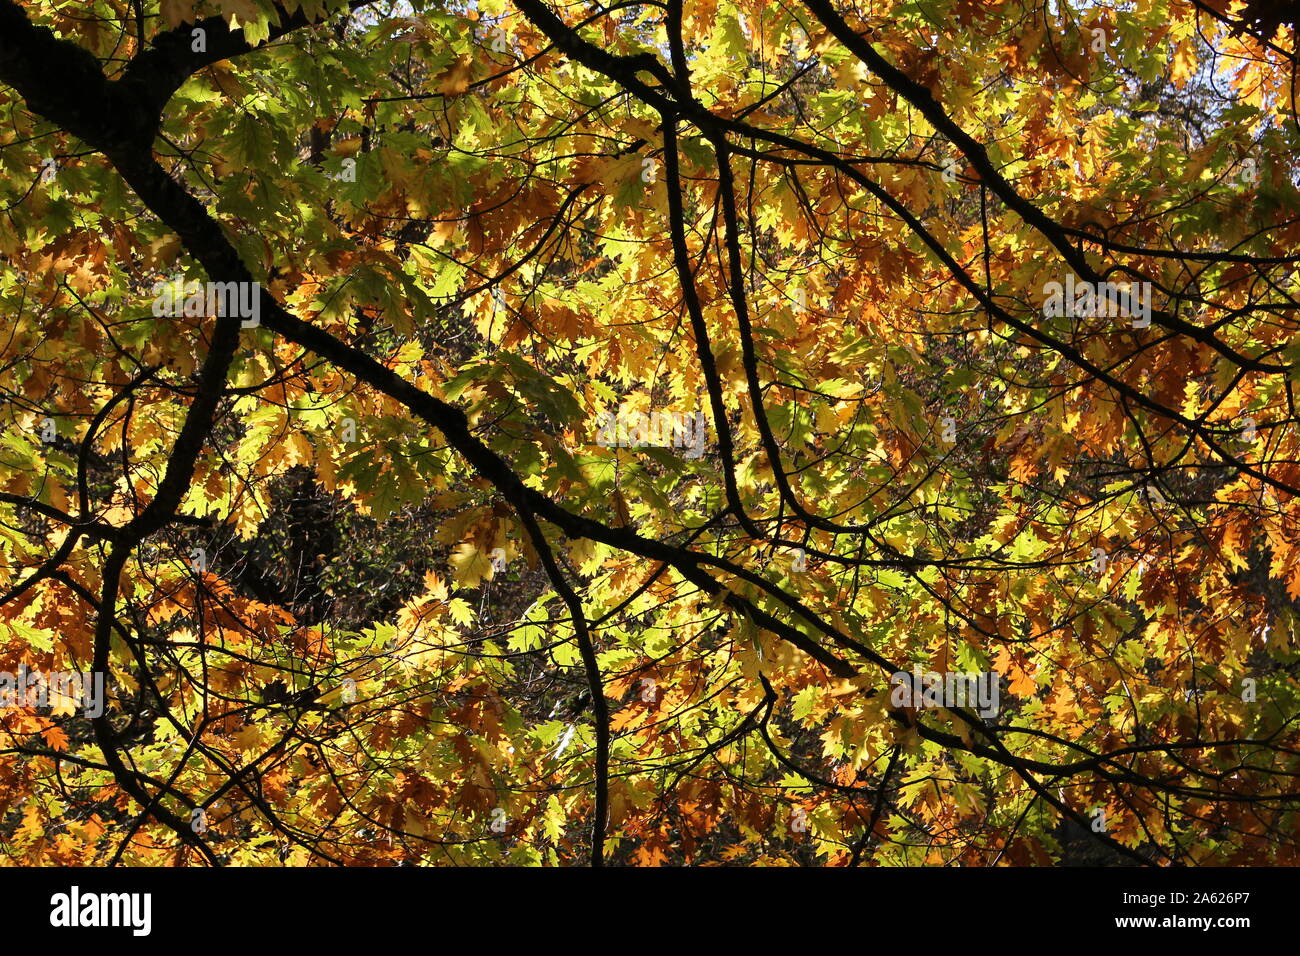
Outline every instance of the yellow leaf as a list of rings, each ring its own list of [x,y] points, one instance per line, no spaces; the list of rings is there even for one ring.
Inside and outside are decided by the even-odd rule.
[[[264,744],[260,728],[255,724],[247,724],[233,735],[234,742],[240,750],[246,752],[258,749]]]
[[[343,157],[353,157],[358,153],[362,145],[362,140],[360,136],[341,139],[333,144],[330,151],[332,155]]]
[[[17,832],[18,842],[27,843],[44,836],[45,829],[40,817],[40,809],[33,803],[29,803],[24,811],[23,820]]]
[[[468,92],[471,62],[470,57],[459,57],[449,69],[438,77],[438,91],[446,96],[458,96]]]
[[[493,575],[491,560],[470,542],[461,542],[450,558],[453,578],[461,587],[472,588],[478,586],[481,581]]]

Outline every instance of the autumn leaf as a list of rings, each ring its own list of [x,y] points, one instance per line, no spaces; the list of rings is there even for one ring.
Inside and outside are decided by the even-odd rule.
[[[629,8],[487,1],[467,7],[247,0],[74,5],[0,0],[0,209],[0,393],[0,776],[0,822],[11,864],[48,867],[750,865],[946,866],[1297,865],[1300,696],[1293,679],[1300,593],[1300,314],[1294,307],[1300,214],[1288,25],[1259,3],[1061,5],[695,1]],[[1105,830],[1062,824],[1062,809],[1106,808]],[[77,691],[90,667],[104,680],[103,715]],[[236,34],[192,34],[190,20],[221,17]]]
[[[465,94],[469,89],[472,61],[469,57],[458,57],[448,69],[437,77],[437,91],[447,97],[455,97]]]

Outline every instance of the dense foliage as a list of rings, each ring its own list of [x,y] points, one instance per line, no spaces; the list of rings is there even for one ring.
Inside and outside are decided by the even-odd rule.
[[[1294,28],[1280,5],[1176,0],[708,0],[548,1],[0,0],[0,671],[106,675],[103,713],[57,692],[0,709],[0,831],[8,860],[28,864],[804,864],[1297,863],[1300,756],[1300,469],[1294,385],[1300,366]],[[898,697],[891,674],[996,674],[997,710]]]

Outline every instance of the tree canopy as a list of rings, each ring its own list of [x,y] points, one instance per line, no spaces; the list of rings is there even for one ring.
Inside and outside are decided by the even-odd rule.
[[[1300,830],[1300,449],[1295,402],[1300,220],[1294,29],[1287,4],[1217,0],[694,0],[378,0],[0,0],[0,669],[17,688],[0,714],[0,831],[11,862],[90,865],[799,864],[839,865],[1296,864]],[[33,697],[32,675],[101,675],[101,708],[47,678]],[[952,699],[953,675],[981,675],[994,700]]]

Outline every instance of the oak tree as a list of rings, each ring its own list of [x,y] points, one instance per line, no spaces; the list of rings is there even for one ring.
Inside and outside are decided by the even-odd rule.
[[[1300,756],[1300,469],[1296,412],[1298,183],[1294,29],[1284,5],[1198,0],[1042,4],[1025,0],[637,0],[557,4],[552,0],[0,0],[0,671],[15,678],[0,718],[0,825],[8,858],[25,864],[814,864],[1297,863]],[[102,709],[55,685],[41,674],[102,675]]]

